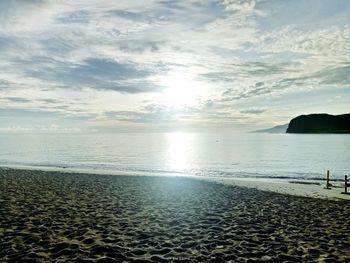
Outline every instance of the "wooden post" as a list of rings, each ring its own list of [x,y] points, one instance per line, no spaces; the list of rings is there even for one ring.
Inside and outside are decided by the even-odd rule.
[[[345,175],[344,185],[344,189],[345,191],[341,193],[344,194],[350,194],[347,190],[348,186],[350,186],[350,182],[349,184],[347,180],[347,175]]]
[[[345,175],[345,194],[347,194],[347,185],[348,187],[347,182],[347,175]]]
[[[327,170],[326,183],[326,187],[323,189],[332,189],[330,188],[331,184],[329,182],[329,174],[330,174],[329,170]]]

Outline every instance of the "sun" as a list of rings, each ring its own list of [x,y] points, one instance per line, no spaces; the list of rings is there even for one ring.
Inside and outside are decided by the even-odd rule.
[[[160,84],[165,87],[165,88],[160,95],[160,100],[170,106],[190,106],[196,104],[200,96],[201,86],[199,82],[194,80],[192,75],[189,73],[181,71],[174,71],[169,73],[160,79]]]

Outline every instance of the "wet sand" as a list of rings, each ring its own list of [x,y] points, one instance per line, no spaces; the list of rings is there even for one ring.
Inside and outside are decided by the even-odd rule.
[[[286,195],[254,189],[203,181],[190,178],[92,175],[37,171],[4,169],[0,169],[0,262],[178,262],[350,262],[350,202],[326,200]]]
[[[337,186],[330,189],[325,189],[325,184],[308,184],[303,181],[286,182],[274,180],[268,181],[256,180],[240,178],[218,178],[220,177],[204,178],[203,176],[202,180],[217,182],[225,184],[238,186],[243,187],[255,188],[259,190],[268,191],[284,194],[299,196],[327,199],[340,200],[338,199],[350,200],[350,189],[348,194],[342,194],[344,191],[344,183],[342,182],[332,183]]]

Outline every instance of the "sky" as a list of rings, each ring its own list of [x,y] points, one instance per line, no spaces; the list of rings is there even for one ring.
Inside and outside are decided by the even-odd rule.
[[[179,0],[0,0],[0,132],[121,132],[196,131],[248,131],[288,123],[290,119],[302,114],[317,113],[341,114],[350,112],[350,0]]]

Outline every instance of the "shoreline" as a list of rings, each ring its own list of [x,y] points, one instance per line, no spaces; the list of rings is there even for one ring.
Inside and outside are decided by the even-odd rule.
[[[289,195],[295,196],[316,198],[320,199],[339,200],[350,200],[350,194],[342,194],[344,187],[333,187],[330,189],[324,189],[324,185],[318,185],[301,183],[295,182],[269,181],[270,182],[263,181],[259,181],[249,180],[237,178],[202,178],[204,180],[242,187],[252,188],[258,190],[272,192]]]
[[[211,182],[250,188],[257,189],[263,191],[273,192],[283,194],[297,196],[317,198],[321,199],[340,200],[350,200],[350,195],[342,194],[344,187],[339,187],[339,181],[337,181],[337,186],[330,189],[324,189],[325,183],[320,183],[314,184],[296,180],[289,181],[285,180],[269,178],[245,178],[231,177],[233,178],[225,177],[206,177],[173,173],[152,173],[152,172],[140,174],[137,171],[133,172],[125,172],[121,171],[115,172],[111,171],[84,169],[59,167],[33,166],[17,165],[19,166],[11,165],[6,166],[0,166],[0,169],[7,169],[20,170],[57,172],[64,173],[72,173],[96,175],[128,176],[132,176],[179,177],[192,178]]]

